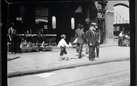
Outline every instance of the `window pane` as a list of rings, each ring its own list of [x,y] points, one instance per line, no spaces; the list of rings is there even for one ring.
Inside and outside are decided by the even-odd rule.
[[[56,27],[56,17],[54,15],[52,18],[52,28],[55,29]]]
[[[71,18],[71,28],[74,29],[75,27],[75,22],[74,18]]]

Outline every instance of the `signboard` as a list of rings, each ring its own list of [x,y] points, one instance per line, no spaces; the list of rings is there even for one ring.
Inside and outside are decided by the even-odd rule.
[[[43,22],[48,23],[48,19],[44,18],[46,19],[42,18],[36,18],[35,21],[37,25],[39,22]]]

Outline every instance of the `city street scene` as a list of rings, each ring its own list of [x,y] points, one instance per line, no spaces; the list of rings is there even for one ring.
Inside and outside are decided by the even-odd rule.
[[[130,66],[130,45],[129,8],[129,0],[122,1],[112,0],[114,1],[106,0],[67,0],[63,1],[61,0],[53,1],[55,0],[43,1],[30,1],[32,0],[24,1],[13,0],[8,2],[7,31],[7,85],[10,86],[130,86],[131,82],[130,73],[131,73]]]

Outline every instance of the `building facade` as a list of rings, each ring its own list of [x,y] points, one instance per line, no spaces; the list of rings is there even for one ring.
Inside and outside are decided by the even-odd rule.
[[[106,18],[105,22],[106,32],[105,30],[106,34],[106,42],[109,42],[108,39],[111,39],[118,35],[119,31],[123,29],[121,28],[124,28],[126,32],[130,32],[129,21],[129,2],[128,0],[125,0],[121,1],[108,1],[106,8],[105,20]],[[117,32],[118,30],[118,33]]]
[[[97,10],[95,5],[93,1],[91,0],[87,0],[83,1],[79,0],[73,1],[61,1],[57,0],[59,1],[50,1],[32,2],[15,2],[17,1],[10,2],[10,4],[8,6],[8,15],[7,26],[9,29],[11,22],[15,23],[15,27],[19,34],[33,34],[33,38],[30,39],[34,39],[36,38],[35,36],[39,34],[40,36],[42,33],[41,41],[47,39],[48,39],[48,37],[55,39],[57,43],[60,39],[60,35],[62,34],[66,34],[67,38],[67,42],[71,41],[71,40],[74,36],[76,27],[79,23],[85,26],[87,26],[86,22],[84,21],[88,18],[92,19],[90,20],[95,20],[97,16]],[[30,41],[36,42],[37,38],[36,40],[32,40]],[[72,19],[74,22],[72,25]],[[87,29],[89,28],[85,28],[85,32]],[[47,41],[51,41],[53,39],[51,39]],[[45,39],[42,38],[45,37]],[[73,27],[71,26],[73,25]]]
[[[41,43],[44,40],[48,42],[55,41],[56,41],[56,44],[60,39],[60,35],[62,34],[66,34],[67,38],[67,42],[73,41],[72,40],[74,36],[76,27],[79,23],[85,26],[85,32],[88,28],[88,26],[85,21],[88,18],[94,22],[96,22],[100,30],[101,37],[101,41],[102,43],[106,43],[108,38],[113,38],[114,34],[114,30],[118,29],[117,28],[121,28],[124,26],[122,25],[118,25],[118,23],[116,23],[116,20],[125,21],[128,23],[127,19],[123,20],[122,15],[116,19],[116,10],[113,9],[118,5],[123,4],[127,6],[128,7],[129,6],[129,2],[127,1],[117,1],[97,0],[81,0],[69,1],[71,0],[61,1],[62,0],[55,1],[49,0],[51,1],[42,1],[38,2],[26,1],[21,1],[13,0],[15,1],[10,1],[7,7],[8,12],[7,19],[7,28],[9,28],[11,23],[13,22],[15,23],[15,27],[17,30],[19,34],[33,34],[33,36],[31,35],[30,37],[31,41],[36,42],[38,34],[39,34],[39,39]],[[48,39],[48,38],[52,38],[53,39]],[[116,28],[114,28],[115,25]]]

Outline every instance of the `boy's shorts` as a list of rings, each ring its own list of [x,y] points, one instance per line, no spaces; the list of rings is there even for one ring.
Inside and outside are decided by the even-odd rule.
[[[61,49],[60,54],[60,55],[67,54],[66,47],[60,47],[60,51]]]

